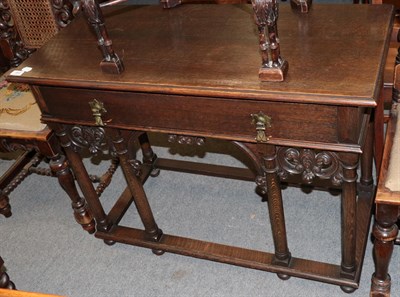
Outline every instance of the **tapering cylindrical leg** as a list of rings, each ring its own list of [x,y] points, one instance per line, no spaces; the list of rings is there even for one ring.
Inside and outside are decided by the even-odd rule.
[[[392,205],[377,204],[376,210],[375,221],[373,229],[374,241],[374,245],[375,271],[372,277],[371,290],[371,296],[376,297],[389,297],[390,293],[391,279],[388,273],[389,265],[393,250],[394,242],[398,233],[398,228],[396,224],[398,212],[398,206]]]
[[[358,154],[348,154],[344,153],[340,155],[343,163],[343,179],[341,201],[341,219],[342,239],[341,237],[342,247],[341,276],[345,278],[354,279],[354,275],[356,270],[356,241],[357,219],[357,195],[356,182],[358,177],[356,172],[358,165]],[[352,287],[342,286],[342,290],[349,293],[356,289]]]
[[[62,125],[52,125],[52,129],[55,131],[58,138],[62,147],[63,147],[71,168],[73,171],[77,181],[92,214],[96,222],[96,229],[102,231],[109,231],[111,228],[111,224],[107,218],[106,214],[99,200],[99,198],[92,183],[92,182],[79,154],[75,151],[65,129]]]
[[[4,263],[3,259],[0,256],[0,288],[11,289],[16,289],[15,285],[14,284],[10,279],[7,273],[5,272]]]
[[[51,169],[57,177],[60,184],[63,189],[68,195],[72,202],[72,207],[74,211],[74,215],[76,220],[82,227],[85,230],[91,234],[95,232],[95,222],[92,216],[87,207],[86,202],[79,194],[76,188],[75,182],[67,161],[63,155],[57,155],[51,159],[50,164]]]
[[[288,266],[291,260],[291,256],[288,247],[286,232],[284,212],[280,182],[277,172],[276,149],[275,145],[259,144],[258,147],[263,147],[263,155],[266,184],[268,199],[268,206],[275,250],[274,264],[284,266]],[[282,279],[288,279],[289,275],[277,274]]]

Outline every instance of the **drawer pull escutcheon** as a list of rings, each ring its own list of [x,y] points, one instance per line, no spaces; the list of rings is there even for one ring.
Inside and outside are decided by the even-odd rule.
[[[258,142],[267,142],[270,138],[270,136],[267,136],[265,132],[266,132],[266,129],[271,127],[271,117],[266,115],[261,111],[257,114],[251,114],[252,121],[253,122],[251,123],[256,125],[256,130],[257,134],[255,140]]]
[[[101,116],[108,111],[104,108],[104,104],[96,99],[93,99],[93,101],[89,102],[89,104],[91,108],[93,116],[95,120],[95,124],[98,126],[105,126]]]

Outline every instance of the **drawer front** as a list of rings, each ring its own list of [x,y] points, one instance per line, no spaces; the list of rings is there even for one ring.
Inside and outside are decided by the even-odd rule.
[[[110,127],[128,128],[140,130],[193,135],[253,142],[256,136],[256,125],[252,121],[252,115],[262,112],[271,118],[271,127],[266,129],[266,134],[270,137],[271,141],[280,139],[330,143],[337,143],[337,107],[320,105],[260,101],[172,95],[78,89],[64,88],[40,87],[42,109],[45,120],[50,120],[89,125],[96,125],[95,120],[89,103],[95,99],[103,103],[106,111],[102,116],[102,120]]]

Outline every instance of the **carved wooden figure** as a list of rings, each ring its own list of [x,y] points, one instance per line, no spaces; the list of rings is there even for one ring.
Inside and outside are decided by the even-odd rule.
[[[76,14],[81,8],[85,14],[89,23],[92,27],[96,35],[98,41],[98,45],[103,55],[103,59],[100,64],[101,69],[104,73],[117,74],[122,73],[124,69],[124,66],[122,61],[114,51],[112,47],[112,42],[108,34],[105,24],[103,15],[98,1],[94,0],[78,0],[73,0],[74,6],[74,14]],[[125,0],[114,0],[105,2],[102,6],[106,6],[113,5],[118,3],[125,2]]]
[[[278,4],[276,0],[251,0],[255,15],[255,21],[258,27],[259,33],[259,41],[262,57],[262,65],[259,71],[259,76],[262,81],[283,81],[288,70],[288,62],[283,59],[280,54],[280,47],[278,33],[277,23],[279,12]]]

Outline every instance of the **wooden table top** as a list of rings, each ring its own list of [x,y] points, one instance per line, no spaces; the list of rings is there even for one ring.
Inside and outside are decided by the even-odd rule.
[[[393,7],[388,5],[372,5],[314,4],[309,14],[298,14],[291,10],[289,5],[281,4],[278,27],[281,44],[281,54],[289,63],[288,78],[283,82],[260,82],[258,76],[261,60],[259,51],[257,29],[253,19],[252,5],[187,5],[167,10],[159,6],[135,6],[121,7],[105,10],[106,24],[115,50],[124,62],[125,70],[121,75],[103,74],[99,66],[102,57],[94,36],[83,18],[78,18],[23,63],[18,69],[28,66],[34,69],[19,76],[10,76],[9,80],[33,84],[175,94],[297,102],[308,102],[320,104],[375,106],[379,91],[393,20]]]

